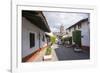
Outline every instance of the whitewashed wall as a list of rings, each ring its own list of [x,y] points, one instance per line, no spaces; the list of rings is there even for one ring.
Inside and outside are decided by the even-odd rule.
[[[41,34],[40,39],[40,43],[41,43],[40,47],[42,48],[43,46],[46,42],[47,41],[43,42],[42,40],[44,33],[44,32],[33,24],[25,18],[23,16],[22,19],[22,57],[24,57],[32,53],[38,49],[39,49],[39,32]],[[30,48],[30,44],[29,35],[30,31],[31,33],[35,33],[35,46],[32,48]]]
[[[87,21],[82,23],[81,34],[83,36],[82,41],[82,45],[85,46],[90,46],[90,32],[88,31],[90,31],[88,22]]]
[[[90,46],[90,31],[89,33],[90,29],[89,26],[88,21],[83,22],[81,24],[81,28],[79,29],[77,24],[76,26],[76,30],[81,30],[81,36],[83,36],[81,40],[82,46]],[[72,36],[72,32],[74,31],[74,27],[70,28],[70,33],[68,28],[68,31],[67,29],[68,35],[68,36]],[[72,43],[74,43],[73,40]]]

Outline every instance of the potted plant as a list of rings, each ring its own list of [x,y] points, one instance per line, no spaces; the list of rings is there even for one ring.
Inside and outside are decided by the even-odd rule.
[[[43,60],[46,61],[53,59],[52,58],[52,50],[51,46],[56,43],[56,38],[53,34],[51,35],[50,36],[50,42],[51,42],[47,49],[46,50],[44,57],[43,55]]]
[[[43,60],[46,61],[53,59],[52,58],[52,48],[49,46],[46,50],[44,57],[43,55]]]

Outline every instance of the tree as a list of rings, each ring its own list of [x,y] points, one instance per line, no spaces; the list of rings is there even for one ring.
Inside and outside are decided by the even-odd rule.
[[[73,42],[75,42],[76,45],[81,46],[81,31],[80,30],[76,30],[72,32]]]
[[[54,36],[50,36],[50,38],[51,44],[55,44],[56,42],[56,36],[52,35]]]

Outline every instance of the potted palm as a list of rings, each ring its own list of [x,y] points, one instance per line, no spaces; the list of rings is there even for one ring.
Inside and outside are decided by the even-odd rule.
[[[45,61],[52,60],[52,50],[51,46],[56,43],[56,37],[54,35],[50,35],[50,41],[51,43],[46,50],[45,55],[43,57],[44,62]]]
[[[45,54],[43,58],[44,61],[47,61],[52,59],[52,48],[50,47],[49,46],[46,50]]]

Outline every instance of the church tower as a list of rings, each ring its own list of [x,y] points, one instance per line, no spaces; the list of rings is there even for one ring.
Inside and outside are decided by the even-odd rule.
[[[63,36],[64,34],[64,28],[63,23],[60,27],[60,35]]]

